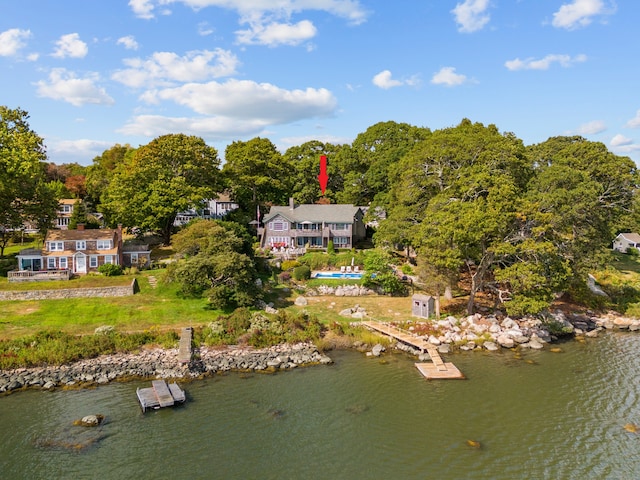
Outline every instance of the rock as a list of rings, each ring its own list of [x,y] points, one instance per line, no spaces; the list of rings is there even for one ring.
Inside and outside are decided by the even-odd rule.
[[[352,309],[348,308],[350,309],[345,309],[339,312],[339,315],[345,317],[351,317],[352,313],[353,313]]]
[[[264,310],[265,310],[266,313],[271,314],[277,314],[278,312],[278,310],[271,306],[267,305]]]
[[[527,345],[529,346],[527,347],[534,349],[539,349],[537,350],[544,348],[544,345],[536,338],[531,338]]]
[[[73,422],[82,426],[93,427],[100,425],[105,416],[101,415],[89,415],[84,417],[78,422]]]
[[[308,304],[308,303],[307,299],[303,296],[298,296],[295,300],[295,302],[294,302],[296,306],[307,306]]]
[[[380,344],[376,344],[372,349],[371,353],[372,353],[373,356],[378,357],[386,349]]]
[[[355,319],[362,319],[366,317],[367,315],[365,311],[356,311],[351,314],[351,317]]]
[[[483,345],[484,348],[489,351],[495,351],[499,349],[499,347],[493,342],[487,341],[489,342],[484,342]]]
[[[595,338],[599,336],[600,329],[595,329],[585,333],[585,336],[589,338]]]
[[[510,336],[503,334],[499,335],[498,334],[497,340],[496,340],[499,345],[505,348],[513,348],[515,345],[515,341]]]
[[[439,339],[432,335],[430,335],[428,339],[428,342],[432,344],[437,346],[441,344],[441,342]]]
[[[438,352],[441,354],[446,354],[450,353],[450,345],[448,344],[442,344],[438,346]]]

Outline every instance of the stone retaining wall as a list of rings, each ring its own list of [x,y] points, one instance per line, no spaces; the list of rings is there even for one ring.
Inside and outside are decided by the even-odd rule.
[[[130,285],[126,286],[101,287],[46,290],[18,291],[0,291],[0,301],[15,300],[36,300],[59,299],[82,298],[113,297],[132,296],[140,290],[136,279],[133,279]]]

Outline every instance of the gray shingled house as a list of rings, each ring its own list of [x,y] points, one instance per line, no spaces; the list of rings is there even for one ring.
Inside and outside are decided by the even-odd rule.
[[[262,234],[261,239],[261,246],[273,248],[300,248],[307,247],[321,249],[326,249],[329,241],[333,241],[335,248],[352,248],[359,241],[366,237],[366,229],[363,221],[364,213],[360,208],[350,204],[331,204],[327,205],[313,204],[296,205],[291,198],[288,206],[272,206],[269,212],[263,219],[264,228],[260,230]]]

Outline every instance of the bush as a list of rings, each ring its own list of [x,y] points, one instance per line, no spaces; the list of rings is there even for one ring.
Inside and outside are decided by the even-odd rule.
[[[328,241],[327,249],[327,253],[330,255],[335,254],[335,251],[334,242],[331,240]]]
[[[311,275],[311,269],[308,267],[310,266],[302,265],[298,267],[296,267],[293,271],[293,278],[298,281],[302,280],[306,280],[310,279]]]
[[[298,261],[294,260],[285,260],[282,262],[281,269],[284,271],[291,270],[299,266],[300,264]]]
[[[105,276],[115,276],[122,275],[123,271],[121,266],[120,265],[110,264],[104,264],[98,267],[98,272],[104,275]]]
[[[283,283],[289,282],[291,278],[291,273],[287,271],[283,271],[285,272],[281,272],[278,276],[278,280]]]

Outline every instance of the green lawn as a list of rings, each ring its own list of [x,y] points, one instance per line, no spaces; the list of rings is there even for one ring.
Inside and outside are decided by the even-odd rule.
[[[127,297],[99,298],[31,301],[10,301],[0,302],[0,339],[13,338],[47,329],[58,330],[78,334],[93,333],[96,327],[104,325],[111,325],[121,332],[143,331],[152,328],[163,330],[191,325],[195,326],[209,323],[222,312],[208,309],[206,299],[185,299],[177,297],[176,290],[159,282],[157,288],[152,288],[148,280],[150,272],[144,274],[137,276],[140,287],[140,293]],[[127,283],[131,281],[132,277],[123,276],[119,277],[93,277],[92,284],[97,279],[103,281],[105,286],[116,281]],[[68,284],[72,282],[52,282],[39,282],[39,289],[54,284]],[[88,281],[91,277],[83,277]]]

